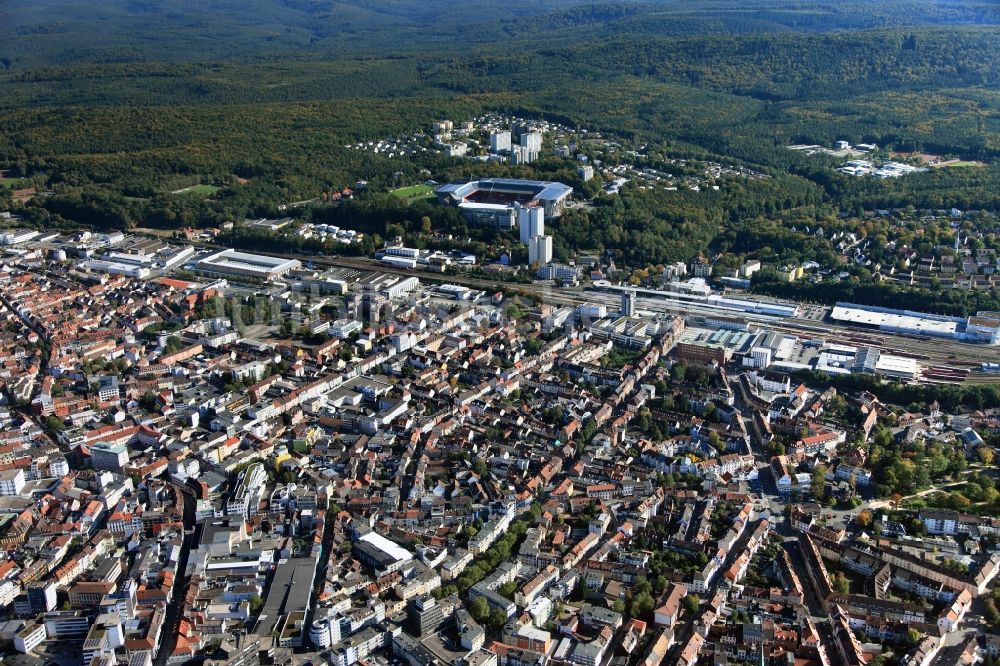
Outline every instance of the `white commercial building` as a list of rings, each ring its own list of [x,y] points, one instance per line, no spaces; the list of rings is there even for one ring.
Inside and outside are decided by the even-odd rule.
[[[104,259],[95,259],[80,263],[80,266],[88,271],[143,279],[149,276],[151,272],[150,262],[133,261],[135,262],[110,260]]]
[[[340,319],[333,321],[327,330],[328,334],[332,337],[340,339],[346,339],[353,333],[362,331],[363,327],[362,323],[356,320],[350,319]]]
[[[327,648],[341,640],[341,630],[339,618],[334,616],[328,616],[314,621],[310,627],[309,632],[309,637],[314,646],[321,649]]]
[[[576,313],[580,318],[595,319],[601,319],[607,316],[608,312],[606,305],[597,303],[584,303],[577,306]]]
[[[8,470],[0,472],[0,496],[15,496],[19,495],[25,484],[25,475],[23,470],[19,468]]]
[[[829,345],[820,351],[813,368],[817,371],[832,375],[845,375],[853,373],[865,373],[897,379],[911,380],[918,377],[921,369],[918,361],[912,358],[893,355],[882,354],[879,349],[872,347],[857,348],[843,345]]]
[[[44,624],[30,623],[16,633],[14,640],[14,646],[17,651],[23,653],[27,653],[31,651],[41,643],[46,640],[47,636]]]
[[[10,230],[0,234],[0,242],[4,245],[14,245],[27,242],[35,238],[41,234],[37,231],[29,230]]]
[[[64,458],[55,458],[50,460],[49,459],[49,464],[47,477],[42,478],[61,478],[69,474],[69,469],[67,460]]]
[[[372,567],[382,575],[401,569],[405,564],[413,559],[413,554],[393,541],[373,531],[370,531],[358,537],[354,544],[354,554],[362,563]]]
[[[912,358],[893,355],[880,354],[875,369],[875,374],[895,379],[901,379],[912,380],[918,378],[920,367],[917,360]]]
[[[749,355],[744,358],[743,365],[747,367],[766,369],[772,362],[772,352],[771,348],[755,346],[750,351]]]
[[[390,336],[390,344],[397,353],[401,353],[407,351],[415,346],[417,340],[415,334],[411,331],[404,331]]]
[[[551,263],[541,267],[536,274],[536,277],[541,280],[559,280],[565,283],[576,283],[579,278],[579,271],[576,267],[559,264]]]
[[[365,660],[372,654],[385,646],[387,632],[373,627],[368,627],[338,644],[333,646],[328,657],[329,662],[337,666],[350,666],[355,663]]]
[[[418,288],[420,284],[419,279],[415,277],[406,277],[391,285],[384,288],[383,292],[387,298],[393,299],[397,298]]]
[[[116,471],[121,469],[129,460],[129,455],[126,445],[122,444],[107,442],[97,442],[90,448],[92,465],[95,470],[101,470]]]
[[[234,493],[227,503],[226,508],[227,514],[241,516],[246,518],[257,514],[260,498],[263,492],[266,479],[266,473],[261,463],[255,463],[241,473]]]
[[[416,248],[412,248],[404,246],[386,246],[383,250],[383,255],[417,259],[420,255],[420,250]]]
[[[458,301],[465,301],[474,300],[483,292],[477,292],[461,285],[447,284],[442,284],[434,287],[433,292],[453,298]]]

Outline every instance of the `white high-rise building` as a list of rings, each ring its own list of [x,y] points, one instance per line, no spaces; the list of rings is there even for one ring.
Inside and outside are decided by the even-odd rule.
[[[511,147],[511,131],[497,131],[490,134],[490,148],[492,152],[510,151]]]
[[[511,156],[511,164],[515,166],[529,164],[538,159],[539,155],[539,151],[522,146],[516,145],[512,147]]]
[[[635,301],[636,295],[634,291],[630,290],[622,291],[621,300],[620,315],[630,317],[635,315]]]
[[[528,131],[520,135],[520,143],[521,147],[536,153],[540,151],[542,147],[542,134],[537,131]]]
[[[518,218],[519,238],[521,243],[528,244],[533,237],[544,235],[544,208],[537,206],[531,207],[518,207]]]
[[[454,129],[454,125],[453,121],[447,120],[443,120],[432,123],[432,133],[437,134],[449,133]]]
[[[339,618],[332,616],[328,616],[314,621],[309,630],[309,636],[314,646],[323,649],[341,640],[341,630]]]
[[[540,264],[546,264],[552,261],[552,236],[536,235],[530,239],[528,244],[529,258],[529,263],[533,264],[536,262]]]

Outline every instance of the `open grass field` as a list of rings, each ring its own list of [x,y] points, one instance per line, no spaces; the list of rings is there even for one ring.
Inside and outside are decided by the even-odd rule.
[[[940,164],[941,167],[981,167],[986,166],[986,164],[978,161],[958,160],[952,160]]]
[[[172,191],[171,194],[192,194],[213,195],[222,188],[213,185],[203,184],[197,185]]]
[[[165,239],[173,237],[173,231],[168,229],[161,229],[146,227],[135,227],[134,230],[137,233],[154,236]]]
[[[434,188],[425,184],[419,184],[397,189],[391,192],[392,195],[399,197],[410,203],[423,199],[433,200],[435,197],[434,192]]]
[[[20,178],[0,177],[0,185],[12,188],[14,188],[24,181]]]

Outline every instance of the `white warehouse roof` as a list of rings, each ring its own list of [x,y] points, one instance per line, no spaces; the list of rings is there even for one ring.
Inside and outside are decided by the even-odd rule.
[[[836,304],[831,314],[831,319],[881,328],[936,336],[951,337],[956,336],[960,331],[962,319],[943,317],[901,311],[868,309],[844,304]]]
[[[412,559],[412,554],[407,550],[391,540],[384,537],[375,532],[371,531],[359,537],[359,541],[364,541],[398,561],[408,561]]]
[[[209,271],[239,275],[248,275],[258,277],[268,277],[282,274],[302,266],[298,260],[273,257],[248,253],[227,249],[204,258],[198,262],[198,268]]]

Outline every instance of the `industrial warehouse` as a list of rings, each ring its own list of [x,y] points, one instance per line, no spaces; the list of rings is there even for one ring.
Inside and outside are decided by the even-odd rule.
[[[196,267],[199,271],[217,276],[251,278],[266,281],[274,280],[301,266],[301,262],[294,259],[286,259],[253,254],[227,249],[203,258],[197,262]]]
[[[900,310],[838,302],[833,309],[830,316],[834,320],[874,328],[884,332],[931,336],[979,343],[996,344],[1000,343],[1000,314],[983,312],[967,318],[928,314],[907,310]]]

